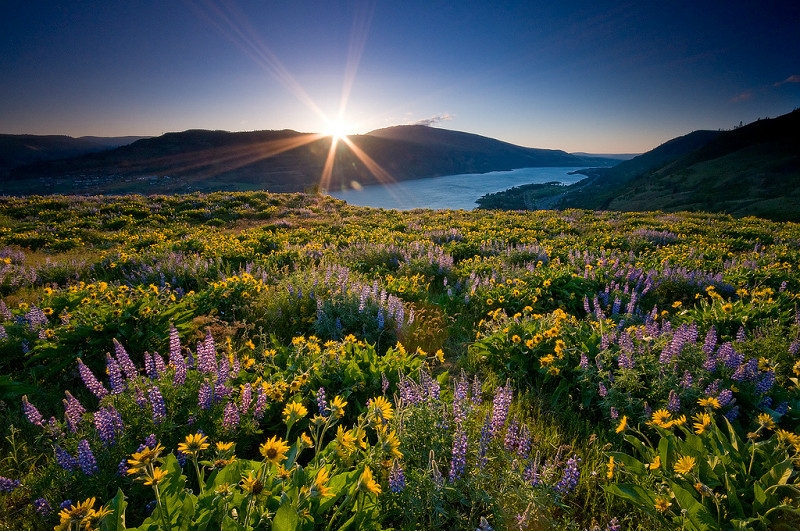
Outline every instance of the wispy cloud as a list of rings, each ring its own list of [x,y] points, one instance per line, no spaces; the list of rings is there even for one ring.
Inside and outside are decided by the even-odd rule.
[[[448,121],[453,119],[453,116],[448,113],[441,113],[432,117],[420,120],[415,122],[414,125],[419,125],[432,126],[439,123],[443,121]]]
[[[785,84],[790,83],[800,83],[800,75],[791,75],[786,79],[782,81],[774,83],[774,85],[772,86],[778,87]]]
[[[753,90],[747,90],[731,98],[730,103],[738,103],[749,100],[753,98],[755,94]]]

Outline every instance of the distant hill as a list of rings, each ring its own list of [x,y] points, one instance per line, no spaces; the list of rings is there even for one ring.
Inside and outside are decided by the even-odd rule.
[[[504,204],[511,208],[581,208],[601,210],[638,211],[650,210],[726,212],[738,217],[751,215],[777,220],[800,221],[800,109],[773,119],[763,119],[730,131],[697,131],[670,141],[648,152],[610,168],[586,170],[587,179],[568,187],[530,186],[483,198],[483,207],[501,208]]]
[[[302,191],[319,185],[330,147],[330,138],[288,130],[243,132],[189,130],[140,140],[117,148],[59,160],[45,160],[9,170],[0,188],[0,193],[13,194],[48,193],[172,193],[194,191],[267,189],[276,192]],[[611,166],[618,160],[571,155],[563,151],[527,148],[472,134],[424,126],[399,126],[348,137],[351,142],[396,181],[464,173],[476,173],[539,166]],[[340,142],[335,153],[335,163],[328,189],[348,188],[354,181],[362,185],[380,182],[371,170],[344,142]]]
[[[38,162],[54,160],[74,157],[89,153],[101,151],[131,143],[144,137],[94,137],[88,136],[77,138],[61,135],[22,135],[0,134],[0,176],[13,168]]]

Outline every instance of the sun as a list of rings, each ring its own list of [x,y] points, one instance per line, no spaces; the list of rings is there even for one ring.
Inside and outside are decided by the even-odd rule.
[[[346,123],[341,120],[328,121],[323,132],[324,135],[332,137],[333,141],[337,142],[350,134],[350,126]]]

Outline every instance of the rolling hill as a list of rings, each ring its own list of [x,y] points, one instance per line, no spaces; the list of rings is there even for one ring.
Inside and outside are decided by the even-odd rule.
[[[726,212],[738,217],[757,216],[777,220],[800,221],[800,109],[776,118],[760,120],[730,131],[697,131],[672,140],[648,152],[610,168],[586,170],[587,179],[568,187],[559,186],[533,185],[485,197],[478,201],[483,208],[579,208],[599,210],[638,211],[650,210]]]
[[[7,171],[0,188],[0,193],[18,195],[34,193],[171,193],[197,191],[265,189],[276,192],[302,191],[318,186],[330,148],[330,138],[288,130],[243,132],[189,130],[140,140],[118,148],[54,160],[47,160],[18,166]],[[398,126],[349,137],[350,142],[370,158],[367,164],[343,142],[338,143],[329,189],[345,188],[355,181],[362,185],[380,182],[368,165],[374,162],[396,181],[464,173],[477,173],[535,166],[609,166],[619,161],[606,158],[571,155],[563,151],[527,148],[472,134],[424,126]]]

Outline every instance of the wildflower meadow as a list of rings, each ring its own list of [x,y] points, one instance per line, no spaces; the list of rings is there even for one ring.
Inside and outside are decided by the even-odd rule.
[[[0,529],[29,530],[459,530],[790,530],[800,525],[800,225],[701,213],[428,211],[392,211],[355,207],[319,194],[218,193],[204,195],[2,198],[0,218]]]

